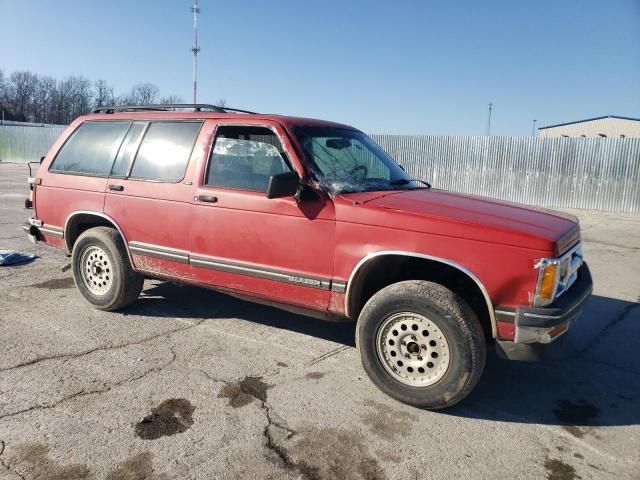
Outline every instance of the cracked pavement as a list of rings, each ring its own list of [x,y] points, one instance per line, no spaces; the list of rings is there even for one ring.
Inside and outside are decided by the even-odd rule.
[[[582,223],[585,253],[594,277],[596,293],[569,334],[566,358],[538,364],[510,362],[489,354],[485,372],[476,390],[461,404],[444,412],[422,411],[391,400],[373,386],[362,369],[353,339],[354,325],[328,323],[253,304],[202,289],[148,279],[140,300],[121,313],[94,311],[74,288],[70,272],[61,270],[69,261],[61,252],[29,243],[19,230],[29,212],[21,208],[26,189],[27,166],[0,164],[0,247],[35,253],[40,257],[29,265],[0,268],[0,479],[201,479],[270,478],[337,479],[580,478],[631,479],[640,477],[640,357],[635,346],[640,333],[640,215],[575,211]]]

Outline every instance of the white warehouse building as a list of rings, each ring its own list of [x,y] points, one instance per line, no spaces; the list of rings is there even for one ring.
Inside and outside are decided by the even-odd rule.
[[[548,126],[540,127],[538,132],[538,136],[544,138],[571,137],[592,137],[629,138],[640,137],[640,118],[634,118],[611,115],[598,117],[588,119]]]

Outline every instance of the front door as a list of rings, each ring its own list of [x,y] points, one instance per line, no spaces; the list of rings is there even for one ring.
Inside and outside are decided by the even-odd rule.
[[[293,170],[302,173],[300,164],[282,127],[273,121],[247,124],[238,121],[217,126],[206,170],[195,189],[192,214],[190,256],[193,273],[197,280],[254,297],[325,311],[329,303],[333,263],[335,216],[333,204],[323,192],[312,192],[299,202],[293,197],[269,199],[265,196],[270,175]]]

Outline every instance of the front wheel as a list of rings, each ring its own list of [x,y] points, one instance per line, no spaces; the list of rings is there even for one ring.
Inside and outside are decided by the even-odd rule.
[[[130,304],[137,299],[143,286],[144,277],[133,270],[122,238],[116,230],[108,227],[96,227],[83,232],[77,240],[73,248],[72,256],[73,274],[75,283],[80,292],[92,305],[101,310],[112,311],[120,309]]]
[[[356,337],[364,368],[370,378],[378,388],[401,402],[428,409],[439,409],[449,407],[462,400],[476,385],[483,371],[486,355],[486,344],[482,328],[475,314],[465,301],[441,285],[426,281],[403,281],[389,286],[376,293],[366,304],[359,317]]]

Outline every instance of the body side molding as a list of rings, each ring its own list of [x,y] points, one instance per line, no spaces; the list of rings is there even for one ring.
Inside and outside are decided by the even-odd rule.
[[[176,249],[140,242],[133,241],[128,243],[131,254],[150,256],[162,259],[169,260],[185,264],[189,263],[189,254],[187,251]]]
[[[191,254],[189,257],[189,263],[194,266],[204,268],[260,278],[302,286],[327,290],[331,290],[331,279],[327,278],[313,277],[303,276],[296,272],[291,272],[270,268],[256,266],[244,263],[231,261],[212,257]]]

